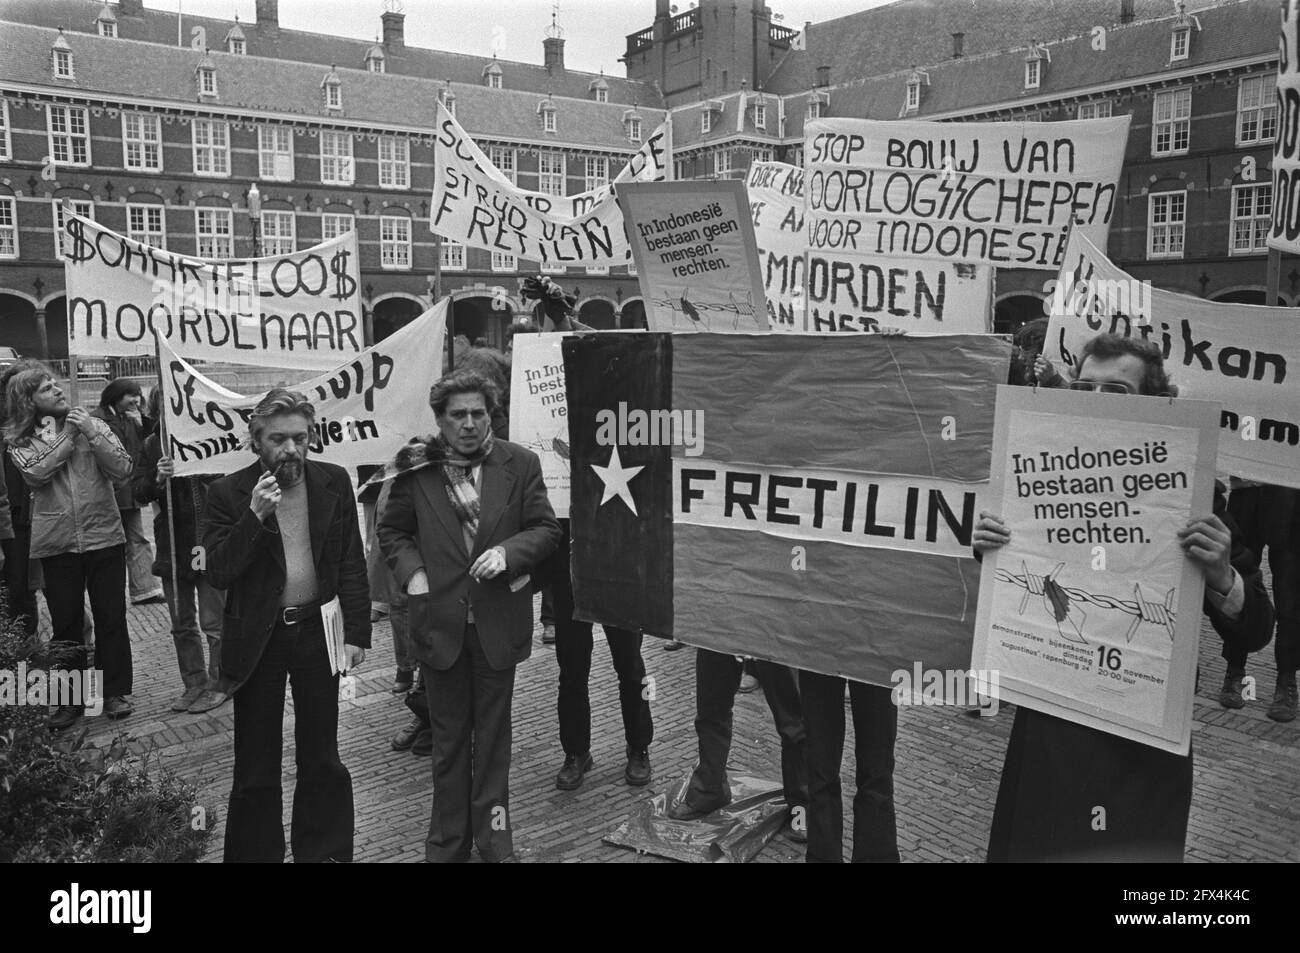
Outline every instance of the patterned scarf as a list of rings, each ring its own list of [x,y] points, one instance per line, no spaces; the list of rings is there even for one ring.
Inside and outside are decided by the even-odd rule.
[[[460,522],[467,550],[472,552],[477,535],[480,510],[480,500],[472,475],[472,468],[480,465],[491,452],[494,445],[493,434],[489,431],[484,442],[476,453],[467,456],[461,454],[449,445],[440,434],[435,437],[435,443],[444,455],[442,470],[450,503]]]

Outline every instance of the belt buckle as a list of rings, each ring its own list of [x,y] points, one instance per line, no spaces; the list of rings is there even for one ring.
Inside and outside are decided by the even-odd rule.
[[[290,626],[298,624],[302,621],[300,613],[300,607],[292,606],[282,608],[282,620],[284,624]]]

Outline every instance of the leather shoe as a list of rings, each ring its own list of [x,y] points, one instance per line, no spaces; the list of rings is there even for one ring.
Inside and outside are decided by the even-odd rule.
[[[1267,712],[1269,718],[1278,722],[1291,722],[1297,717],[1298,700],[1297,683],[1293,674],[1288,682],[1280,675],[1274,699]]]
[[[124,696],[114,696],[107,699],[104,704],[103,713],[109,720],[114,720],[126,717],[134,712],[134,707]]]
[[[189,713],[205,713],[214,709],[225,703],[230,696],[226,693],[213,689],[207,689],[187,709]]]
[[[554,645],[556,642],[556,631],[554,625],[546,622],[543,626],[542,637],[542,645]]]
[[[411,747],[411,754],[418,757],[431,757],[433,749],[433,734],[431,728],[425,728],[418,733]]]
[[[627,764],[625,770],[625,780],[628,785],[640,787],[649,783],[652,777],[652,771],[648,754],[648,749],[644,748],[636,749],[629,747],[627,751]]]
[[[60,705],[48,716],[47,725],[50,729],[57,731],[65,730],[73,725],[82,714],[82,706],[72,705]]]
[[[782,829],[782,834],[795,843],[808,844],[808,836],[806,824],[806,808],[793,808]],[[800,811],[797,815],[795,810]]]
[[[666,812],[668,817],[675,820],[686,821],[697,820],[720,809],[730,803],[729,799],[725,802],[702,809],[692,805],[689,801],[684,798],[679,802],[670,804]]]
[[[759,686],[757,678],[751,674],[745,671],[742,675],[738,688],[738,693],[748,694],[754,692]]]
[[[664,651],[676,651],[685,647],[684,643],[678,641],[674,639],[675,640],[669,640],[664,643],[662,647]]]
[[[398,669],[396,675],[394,682],[389,691],[395,695],[400,695],[405,693],[410,690],[413,684],[414,674],[411,670]]]
[[[556,776],[556,787],[561,790],[575,790],[582,785],[586,772],[592,769],[594,765],[594,761],[589,752],[581,755],[567,755],[563,766]]]
[[[190,710],[190,706],[204,693],[205,689],[204,685],[196,685],[188,688],[171,703],[170,708],[172,712],[186,712]]]
[[[1225,675],[1223,685],[1218,697],[1219,702],[1223,708],[1238,709],[1244,708],[1245,703],[1242,693],[1245,670],[1228,669]]]
[[[414,717],[391,738],[391,746],[394,751],[405,751],[411,748],[416,738],[425,728],[424,722],[419,717]]]

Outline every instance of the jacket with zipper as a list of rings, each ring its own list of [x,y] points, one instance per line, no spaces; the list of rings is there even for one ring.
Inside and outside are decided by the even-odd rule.
[[[9,455],[31,490],[31,558],[41,558],[70,552],[85,553],[125,543],[125,535],[115,495],[115,484],[128,480],[132,470],[131,458],[105,421],[91,417],[95,435],[90,440],[77,428],[35,434],[9,446]]]

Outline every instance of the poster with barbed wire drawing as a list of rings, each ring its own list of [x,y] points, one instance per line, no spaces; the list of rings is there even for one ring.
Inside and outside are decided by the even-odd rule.
[[[631,244],[650,331],[712,331],[768,333],[770,329],[751,210],[744,181],[736,180],[622,184],[617,187],[617,196]]]
[[[1179,754],[1189,751],[1194,682],[1204,589],[1204,573],[1186,557],[1176,534],[1193,518],[1211,515],[1220,405],[1212,402],[999,386],[988,507],[1007,525],[1009,542],[984,556],[971,668],[999,672],[1000,698]]]
[[[543,478],[549,499],[558,518],[568,518],[569,512],[570,478],[566,384],[560,341],[569,335],[565,333],[517,334],[513,341],[511,368],[509,433],[511,441],[537,453],[541,462]]]

